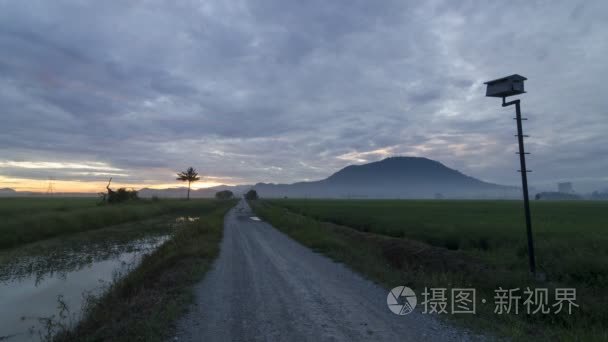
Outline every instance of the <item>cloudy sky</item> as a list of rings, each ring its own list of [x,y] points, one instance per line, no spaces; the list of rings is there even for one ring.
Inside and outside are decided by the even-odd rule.
[[[175,186],[175,171],[194,165],[206,179],[199,186],[321,179],[347,164],[368,162],[399,155],[425,156],[484,180],[505,184],[519,184],[513,108],[501,108],[499,99],[485,97],[484,81],[516,73],[529,77],[522,103],[528,145],[532,186],[551,186],[556,181],[571,180],[579,191],[608,187],[608,1],[470,1],[272,0],[126,1],[0,0],[0,187],[45,191],[49,177],[55,178],[56,191],[99,191],[110,176],[119,184],[135,186]]]

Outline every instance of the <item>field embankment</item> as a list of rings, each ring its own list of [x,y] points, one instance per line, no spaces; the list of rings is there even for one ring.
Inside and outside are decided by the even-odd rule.
[[[90,300],[83,319],[74,330],[63,332],[54,339],[60,341],[162,341],[167,338],[175,319],[185,312],[185,308],[192,300],[191,286],[201,279],[218,253],[223,229],[223,216],[236,203],[232,201],[193,201],[199,205],[193,207],[200,218],[192,222],[187,222],[175,232],[171,238],[150,255],[145,256],[139,266],[127,275],[113,283],[102,297]]]
[[[12,248],[23,244],[63,235],[101,228],[127,222],[136,221],[167,214],[186,214],[202,210],[206,206],[213,206],[213,201],[205,200],[162,200],[158,201],[146,200],[140,200],[118,205],[98,205],[98,200],[86,198],[0,198],[0,249]]]
[[[257,214],[292,237],[314,249],[348,265],[359,272],[389,288],[399,285],[407,285],[420,292],[426,287],[448,288],[467,287],[477,288],[477,298],[486,298],[489,304],[478,306],[476,315],[450,315],[458,322],[521,340],[537,339],[552,340],[600,340],[608,338],[604,328],[608,321],[608,292],[605,287],[608,276],[608,225],[605,213],[608,209],[608,203],[596,202],[534,202],[532,209],[539,268],[544,280],[533,279],[528,275],[524,225],[521,203],[514,201],[392,201],[358,200],[255,200],[252,205]],[[510,289],[572,287],[577,289],[577,307],[571,316],[566,313],[526,315],[520,307],[520,314],[498,315],[494,313],[494,291],[500,287]]]

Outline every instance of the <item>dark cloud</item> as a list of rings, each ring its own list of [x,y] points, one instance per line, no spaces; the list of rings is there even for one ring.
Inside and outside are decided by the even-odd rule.
[[[603,92],[608,74],[604,60],[608,52],[606,14],[608,7],[601,1],[542,3],[527,2],[481,4],[475,1],[291,1],[275,0],[224,2],[111,1],[82,3],[59,1],[0,2],[0,161],[65,162],[101,162],[119,169],[129,181],[171,182],[173,170],[194,164],[204,173],[235,182],[275,181],[282,182],[321,178],[350,163],[377,160],[390,155],[408,154],[432,157],[472,175],[495,182],[518,184],[512,111],[501,107],[498,100],[484,98],[483,81],[513,73],[529,76],[523,107],[530,139],[532,182],[544,186],[559,180],[579,180],[591,188],[605,186],[608,116]],[[45,179],[49,174],[66,179],[91,180],[102,177],[102,171],[66,169],[29,169],[1,166],[0,176]]]

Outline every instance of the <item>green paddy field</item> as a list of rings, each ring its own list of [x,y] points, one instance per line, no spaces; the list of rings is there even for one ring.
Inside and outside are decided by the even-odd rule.
[[[260,216],[302,243],[347,265],[388,288],[399,285],[408,285],[420,291],[426,287],[476,287],[479,296],[492,303],[496,288],[550,288],[565,287],[576,288],[578,308],[570,315],[495,315],[493,305],[479,306],[476,317],[450,317],[466,325],[492,329],[507,336],[523,340],[534,338],[549,340],[607,340],[608,310],[608,202],[593,201],[551,202],[540,201],[531,203],[537,262],[538,277],[529,275],[523,205],[521,201],[389,200],[352,200],[270,199],[251,202]]]
[[[116,205],[99,205],[99,200],[94,198],[26,197],[24,198],[0,198],[0,250],[15,247],[23,244],[59,236],[97,229],[127,222],[134,222],[164,215],[174,215],[196,214],[213,209],[218,205],[216,201],[203,199],[187,201],[183,200],[142,200]]]
[[[536,278],[529,275],[522,203],[518,201],[374,200],[263,199],[249,202],[259,216],[301,243],[344,264],[388,289],[400,285],[411,286],[418,294],[426,287],[455,288],[459,287],[476,288],[478,300],[487,299],[488,305],[478,304],[476,315],[442,315],[449,320],[481,332],[490,332],[515,340],[608,341],[608,202],[583,201],[569,202],[532,201],[532,213],[538,272]],[[172,324],[191,300],[191,286],[202,277],[219,251],[218,246],[222,236],[222,218],[236,201],[194,200],[144,200],[118,205],[100,205],[94,198],[1,198],[0,203],[0,263],[7,263],[16,256],[71,250],[84,243],[92,244],[108,240],[107,246],[148,236],[168,235],[166,242],[142,261],[140,265],[122,279],[116,279],[102,297],[93,299],[77,327],[71,330],[54,327],[56,341],[100,340],[122,336],[124,340],[144,336],[149,340],[164,340]],[[576,288],[578,307],[570,314],[527,315],[520,303],[520,314],[497,315],[492,304],[498,287],[507,289],[518,288]],[[176,216],[195,216],[198,220],[175,225]]]

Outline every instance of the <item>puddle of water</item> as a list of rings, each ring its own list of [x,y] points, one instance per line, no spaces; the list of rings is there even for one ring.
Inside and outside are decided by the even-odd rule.
[[[175,222],[177,223],[192,222],[198,221],[201,218],[199,217],[193,217],[187,216],[184,216],[176,218]]]
[[[254,216],[249,218],[252,220],[256,221],[260,221],[262,220],[258,217]]]
[[[58,316],[58,296],[62,296],[69,309],[72,323],[76,323],[84,304],[84,294],[99,295],[115,279],[127,273],[138,265],[144,255],[150,253],[170,237],[166,235],[136,240],[119,244],[108,245],[100,244],[70,251],[59,251],[53,255],[15,257],[9,262],[0,266],[0,338],[7,336],[6,341],[39,341],[38,331],[44,332],[43,327],[37,318]]]

